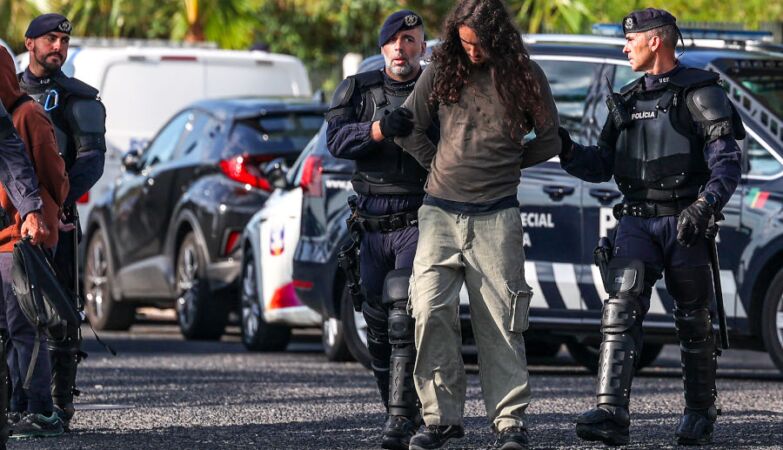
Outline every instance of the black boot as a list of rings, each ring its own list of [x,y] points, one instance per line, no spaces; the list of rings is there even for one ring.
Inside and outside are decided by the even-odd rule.
[[[667,275],[667,285],[676,302],[675,323],[680,343],[686,408],[675,433],[679,445],[703,445],[711,443],[714,426],[718,413],[715,403],[717,397],[716,382],[717,358],[718,354],[709,307],[714,297],[712,286],[712,274],[709,266],[698,266],[694,267],[672,269]]]
[[[639,304],[636,298],[624,296],[620,298],[611,298],[606,301],[603,309],[602,326],[603,340],[600,348],[599,363],[596,387],[598,406],[578,416],[576,423],[576,433],[579,438],[589,441],[600,441],[610,445],[626,445],[630,439],[629,431],[630,419],[628,408],[635,362],[639,359],[637,349],[641,347],[640,339],[635,338],[639,335],[641,325]]]
[[[460,426],[452,425],[436,426],[428,426],[422,431],[413,436],[410,441],[410,450],[424,450],[437,449],[442,447],[451,439],[455,439],[464,437],[464,429]]]
[[[390,415],[387,420],[383,430],[382,448],[393,450],[407,450],[411,439],[415,434],[419,428],[422,422],[420,416],[418,416],[412,419],[404,416]]]
[[[80,350],[81,337],[79,331],[68,330],[68,334],[63,340],[49,341],[49,347],[52,375],[52,384],[51,391],[56,413],[62,421],[64,430],[69,431],[70,422],[75,412],[74,401],[74,396],[80,394],[76,387],[77,365],[87,355]]]

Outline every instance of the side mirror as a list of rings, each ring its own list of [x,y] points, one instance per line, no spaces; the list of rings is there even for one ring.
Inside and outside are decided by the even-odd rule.
[[[125,171],[132,174],[139,173],[141,169],[141,152],[137,149],[132,149],[125,153],[122,158],[122,165]]]
[[[282,189],[286,189],[290,187],[286,176],[289,170],[284,158],[276,158],[265,165],[263,169],[263,174],[273,187]]]

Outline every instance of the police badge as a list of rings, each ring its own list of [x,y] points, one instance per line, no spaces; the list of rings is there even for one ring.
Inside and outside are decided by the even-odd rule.
[[[404,18],[404,22],[407,27],[412,27],[418,24],[419,20],[419,17],[413,14],[409,15],[408,15]]]
[[[66,20],[62,22],[57,27],[59,31],[70,34],[72,30],[72,26],[70,22]]]
[[[626,17],[624,24],[625,31],[628,32],[632,29],[633,29],[634,23],[633,17]]]

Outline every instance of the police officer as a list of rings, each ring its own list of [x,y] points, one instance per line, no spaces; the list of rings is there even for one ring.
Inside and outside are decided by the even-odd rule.
[[[327,139],[329,151],[336,157],[354,160],[357,166],[351,183],[358,196],[352,229],[359,229],[361,235],[360,270],[364,301],[361,308],[368,327],[368,344],[372,367],[384,405],[389,415],[384,430],[383,449],[407,449],[409,440],[421,423],[412,375],[415,356],[413,320],[406,311],[408,283],[418,238],[416,211],[421,206],[427,173],[413,157],[401,151],[392,138],[410,133],[409,111],[398,108],[409,95],[421,73],[420,61],[426,49],[423,22],[420,16],[409,10],[401,10],[390,15],[381,28],[378,43],[385,61],[385,68],[350,76],[338,86],[328,115]],[[438,132],[435,128],[430,135],[436,141]]]
[[[0,101],[0,180],[13,203],[23,220],[21,231],[23,236],[30,236],[32,244],[37,245],[45,241],[49,233],[41,213],[43,205],[38,186],[38,181],[29,157],[25,151],[23,143],[17,134],[10,116]],[[0,329],[0,449],[5,449],[9,433],[9,426],[7,418],[7,411],[9,404],[9,382],[8,367],[6,363],[6,348],[9,341],[7,329]],[[0,209],[0,228],[7,227],[10,222],[4,210]]]
[[[716,346],[710,307],[714,297],[709,255],[714,222],[738,185],[741,173],[740,150],[735,140],[744,137],[743,125],[713,72],[682,66],[674,56],[679,33],[674,16],[664,10],[646,9],[626,15],[622,23],[627,42],[624,49],[633,70],[646,73],[608,98],[610,113],[596,146],[586,147],[572,143],[566,130],[560,130],[563,141],[562,166],[571,174],[590,182],[606,182],[613,176],[625,199],[614,209],[619,221],[614,242],[614,253],[606,271],[605,286],[610,298],[604,303],[601,330],[603,335],[597,380],[597,407],[578,416],[576,430],[580,439],[625,445],[629,440],[629,404],[631,383],[642,345],[642,321],[648,309],[652,286],[664,274],[668,291],[675,300],[675,325],[680,342],[686,407],[675,433],[680,445],[698,445],[710,443],[716,418]]]
[[[68,19],[59,14],[52,13],[39,16],[31,22],[25,34],[25,46],[30,54],[30,65],[20,77],[20,84],[23,90],[42,105],[52,119],[60,152],[65,162],[71,188],[64,203],[65,217],[55,256],[55,270],[65,286],[76,292],[76,244],[80,232],[75,202],[95,184],[103,173],[105,147],[105,109],[98,97],[98,90],[74,78],[68,77],[60,70],[67,57],[72,26]],[[77,364],[85,355],[81,350],[81,337],[79,328],[65,329],[63,339],[49,342],[52,370],[52,397],[67,427],[74,412],[73,396],[79,392],[75,389]]]

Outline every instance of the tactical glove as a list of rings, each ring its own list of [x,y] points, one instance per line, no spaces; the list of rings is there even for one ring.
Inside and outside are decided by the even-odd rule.
[[[574,144],[571,138],[569,132],[562,126],[558,128],[558,134],[561,140],[561,150],[559,156],[562,161],[567,161],[571,159],[573,155],[573,148]]]
[[[381,132],[385,138],[403,137],[409,135],[413,128],[413,121],[412,123],[413,114],[410,110],[400,107],[380,119],[380,126]]]
[[[709,204],[705,199],[699,198],[693,203],[680,213],[677,224],[677,241],[682,245],[686,247],[690,247],[696,243],[698,238],[703,236],[706,237],[711,226],[710,221],[715,213],[713,206]]]

